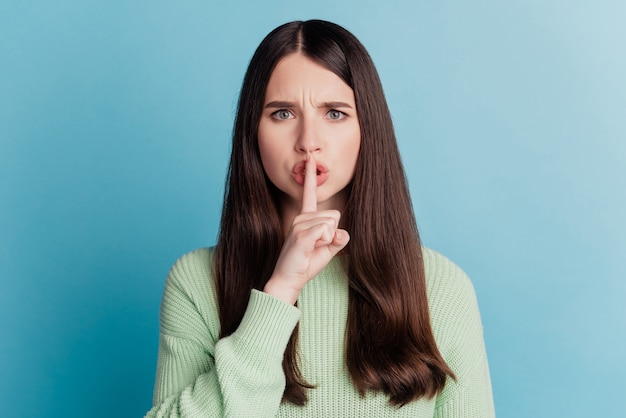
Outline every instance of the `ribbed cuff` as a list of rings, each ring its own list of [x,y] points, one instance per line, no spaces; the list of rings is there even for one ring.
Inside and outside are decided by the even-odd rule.
[[[302,313],[296,307],[258,290],[252,290],[249,302],[246,311],[238,328],[232,336],[247,346],[266,351],[268,353],[278,353],[281,359],[289,339]]]

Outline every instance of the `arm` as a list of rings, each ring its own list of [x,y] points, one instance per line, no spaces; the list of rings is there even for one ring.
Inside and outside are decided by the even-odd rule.
[[[161,309],[161,330],[153,408],[148,412],[147,417],[248,417],[275,416],[283,394],[285,381],[282,365],[283,354],[288,340],[300,316],[298,309],[261,292],[253,291],[246,312],[238,329],[231,335],[218,341],[219,322],[210,273],[209,254],[205,249],[182,257],[169,274],[166,284]]]
[[[348,232],[337,229],[340,215],[338,211],[317,211],[316,194],[316,161],[311,155],[307,162],[301,214],[294,219],[280,254],[274,271],[265,287],[265,293],[253,290],[241,324],[233,334],[218,341],[219,329],[218,309],[213,288],[206,289],[208,283],[212,283],[211,268],[208,255],[203,258],[194,253],[184,257],[175,265],[167,280],[161,310],[161,338],[153,407],[147,417],[170,416],[174,417],[217,416],[248,417],[275,416],[282,398],[286,382],[282,366],[284,351],[301,312],[293,306],[303,286],[323,269],[328,263],[349,241]]]

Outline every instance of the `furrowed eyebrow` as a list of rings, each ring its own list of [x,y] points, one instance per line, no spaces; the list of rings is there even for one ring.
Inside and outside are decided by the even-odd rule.
[[[325,108],[348,108],[352,109],[351,105],[347,103],[338,101],[331,101],[333,102],[328,102],[322,103],[320,107]]]
[[[291,102],[281,101],[274,101],[267,103],[264,108],[279,108],[277,109],[286,108],[291,108],[295,107],[295,103]]]
[[[275,108],[279,109],[284,108],[292,108],[297,106],[294,102],[282,101],[273,101],[268,103],[263,107],[268,108]],[[352,109],[353,107],[349,104],[344,102],[336,101],[329,102],[325,102],[320,104],[319,108],[347,108]]]

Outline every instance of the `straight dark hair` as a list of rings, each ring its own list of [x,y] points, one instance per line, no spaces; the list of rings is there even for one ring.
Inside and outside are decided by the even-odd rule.
[[[234,127],[232,148],[219,236],[214,258],[214,269],[221,327],[220,337],[228,336],[236,330],[242,320],[252,289],[262,290],[273,271],[284,239],[278,203],[279,192],[264,173],[259,153],[257,133],[270,75],[281,58],[293,53],[301,53],[333,72],[353,89],[361,131],[361,146],[343,217],[351,241],[344,251],[349,255],[346,270],[349,282],[349,307],[345,341],[345,360],[354,385],[363,397],[366,391],[381,391],[388,395],[391,404],[400,406],[423,397],[431,398],[443,389],[447,376],[455,377],[438,350],[430,324],[421,246],[406,180],[397,145],[391,117],[377,72],[369,55],[361,43],[347,30],[330,22],[312,20],[287,23],[273,30],[261,43],[252,57],[242,85]],[[306,382],[299,369],[297,345],[298,331],[296,326],[284,354],[283,369],[287,380],[283,400],[302,406],[307,402],[307,389],[314,388]]]

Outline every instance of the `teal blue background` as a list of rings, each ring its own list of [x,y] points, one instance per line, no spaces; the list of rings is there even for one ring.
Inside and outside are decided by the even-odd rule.
[[[409,1],[240,2],[90,1],[1,1],[0,17],[0,417],[137,417],[149,410],[155,370],[159,305],[164,278],[175,258],[196,247],[212,245],[216,238],[232,122],[240,83],[253,50],[267,32],[284,21],[322,17],[344,25],[363,41],[378,67],[394,119],[424,243],[448,255],[471,275],[480,301],[498,415],[502,417],[626,417],[626,310],[625,223],[626,135],[626,3],[622,1]]]

